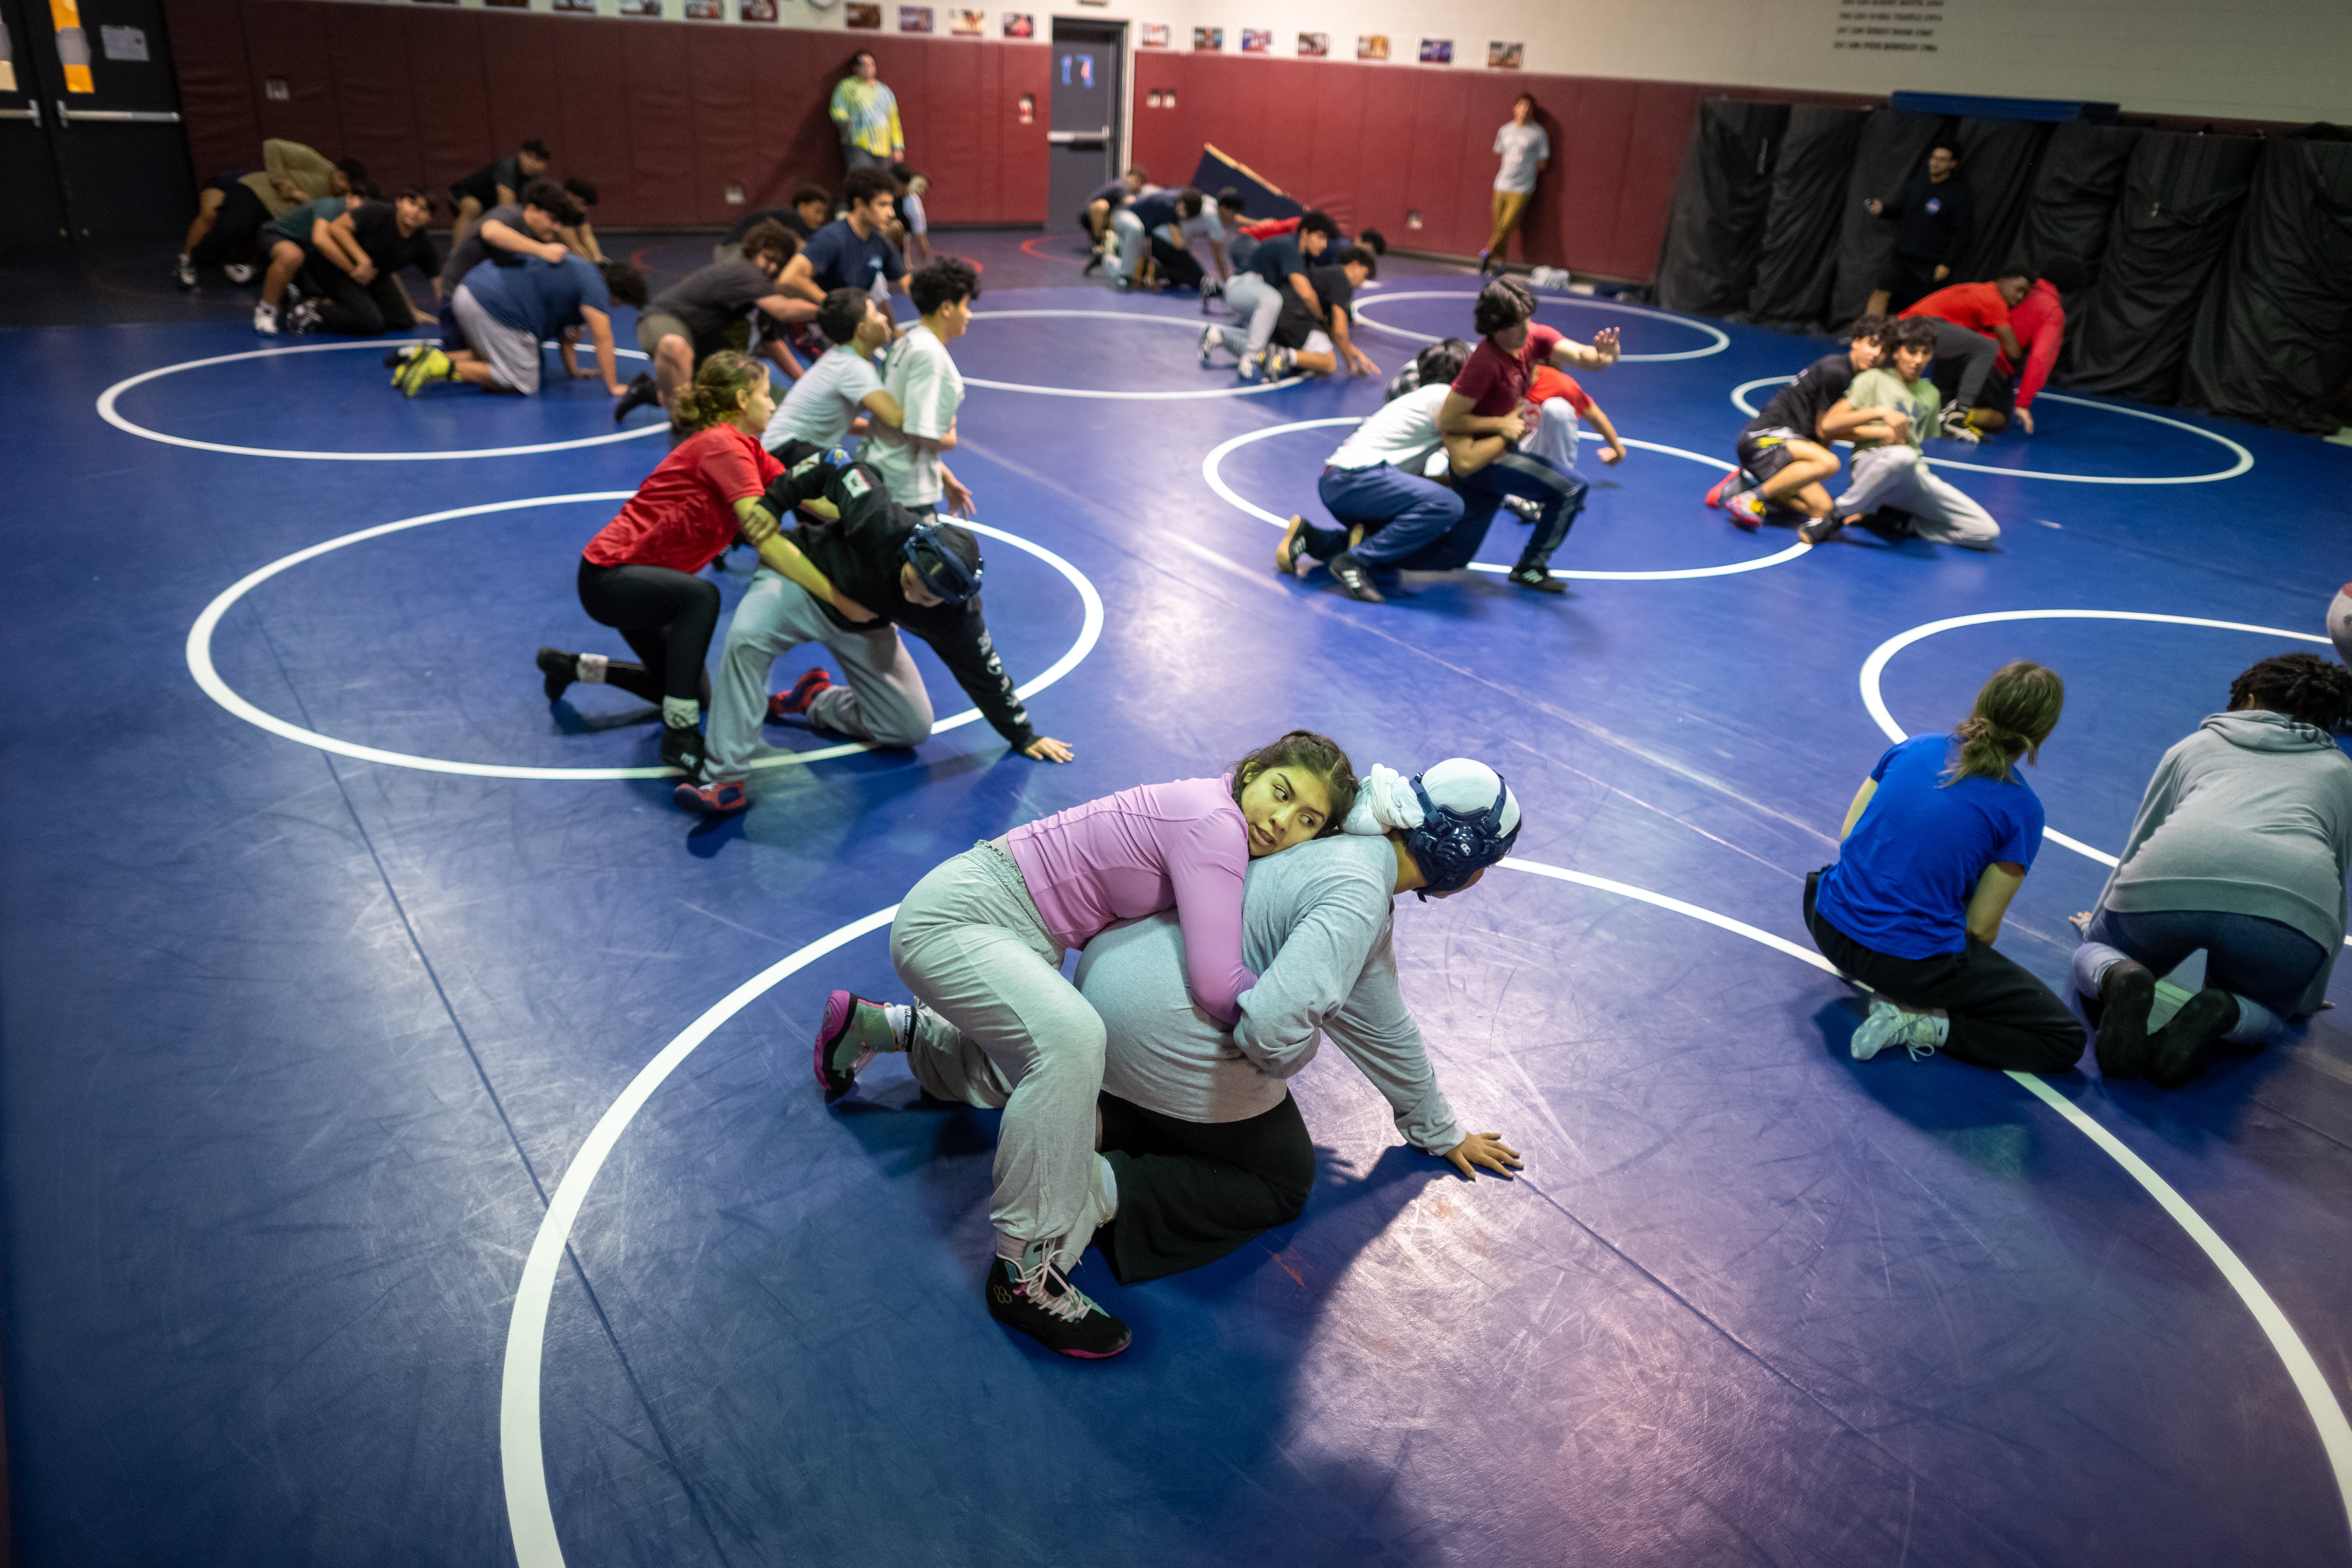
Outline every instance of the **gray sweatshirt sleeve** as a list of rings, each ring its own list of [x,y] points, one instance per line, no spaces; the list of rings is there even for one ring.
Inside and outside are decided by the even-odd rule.
[[[1392,927],[1385,923],[1351,993],[1326,1024],[1330,1037],[1391,1103],[1399,1130],[1408,1142],[1428,1152],[1442,1154],[1464,1141],[1448,1102],[1436,1081],[1417,1025],[1402,999],[1392,944]]]
[[[1367,955],[1382,935],[1389,912],[1389,895],[1360,880],[1349,880],[1317,900],[1310,913],[1292,930],[1255,985],[1240,996],[1241,1017],[1233,1033],[1235,1046],[1244,1058],[1268,1075],[1286,1079],[1298,1072],[1315,1055],[1320,1029],[1349,997],[1365,968]]]

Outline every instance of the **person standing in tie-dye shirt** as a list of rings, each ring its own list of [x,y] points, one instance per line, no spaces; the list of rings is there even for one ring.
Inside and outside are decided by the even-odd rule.
[[[845,168],[877,167],[886,170],[905,153],[905,142],[894,93],[878,80],[876,60],[869,52],[861,51],[853,58],[852,72],[838,84],[831,99],[830,114],[842,139]]]

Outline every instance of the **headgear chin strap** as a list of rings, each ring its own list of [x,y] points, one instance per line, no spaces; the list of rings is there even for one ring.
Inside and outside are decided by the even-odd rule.
[[[1416,774],[1411,782],[1423,816],[1420,826],[1402,831],[1403,842],[1425,878],[1425,886],[1416,893],[1424,902],[1430,893],[1447,894],[1466,885],[1474,876],[1508,854],[1522,823],[1515,823],[1507,833],[1502,827],[1509,797],[1507,786],[1497,773],[1498,792],[1492,805],[1482,811],[1465,811],[1435,805],[1423,784],[1423,775]]]
[[[935,518],[917,524],[904,544],[904,553],[927,590],[949,605],[964,603],[980,590],[984,563],[976,556],[968,565],[940,535],[944,525]]]

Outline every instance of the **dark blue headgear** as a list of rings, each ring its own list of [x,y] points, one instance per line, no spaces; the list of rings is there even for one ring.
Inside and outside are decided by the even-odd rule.
[[[1497,773],[1498,791],[1493,805],[1482,811],[1462,811],[1435,805],[1417,773],[1411,782],[1423,815],[1422,824],[1403,832],[1404,844],[1426,879],[1419,896],[1458,890],[1478,872],[1508,854],[1522,823],[1514,823],[1507,833],[1502,826],[1510,797],[1507,785]]]
[[[963,604],[980,590],[984,565],[976,549],[968,563],[959,555],[950,541],[940,536],[946,525],[935,517],[917,524],[904,544],[904,554],[929,592],[949,604]]]

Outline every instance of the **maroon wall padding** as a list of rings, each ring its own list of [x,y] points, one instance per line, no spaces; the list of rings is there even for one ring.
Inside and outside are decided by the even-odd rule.
[[[331,0],[166,0],[192,154],[199,172],[258,165],[265,136],[288,136],[333,157],[358,156],[387,190],[415,182],[435,192],[535,136],[555,152],[554,174],[586,174],[601,191],[594,216],[604,226],[730,225],[742,212],[724,193],[740,184],[749,205],[782,205],[793,187],[811,179],[837,191],[843,170],[826,100],[852,51],[868,47],[898,96],[910,153],[934,180],[928,209],[936,222],[1042,223],[1046,197],[1047,46],[898,37],[853,39],[806,30],[418,6],[356,6]],[[262,82],[274,76],[289,83],[288,101],[265,101]],[[1015,124],[1019,93],[1036,95],[1034,123]]]

